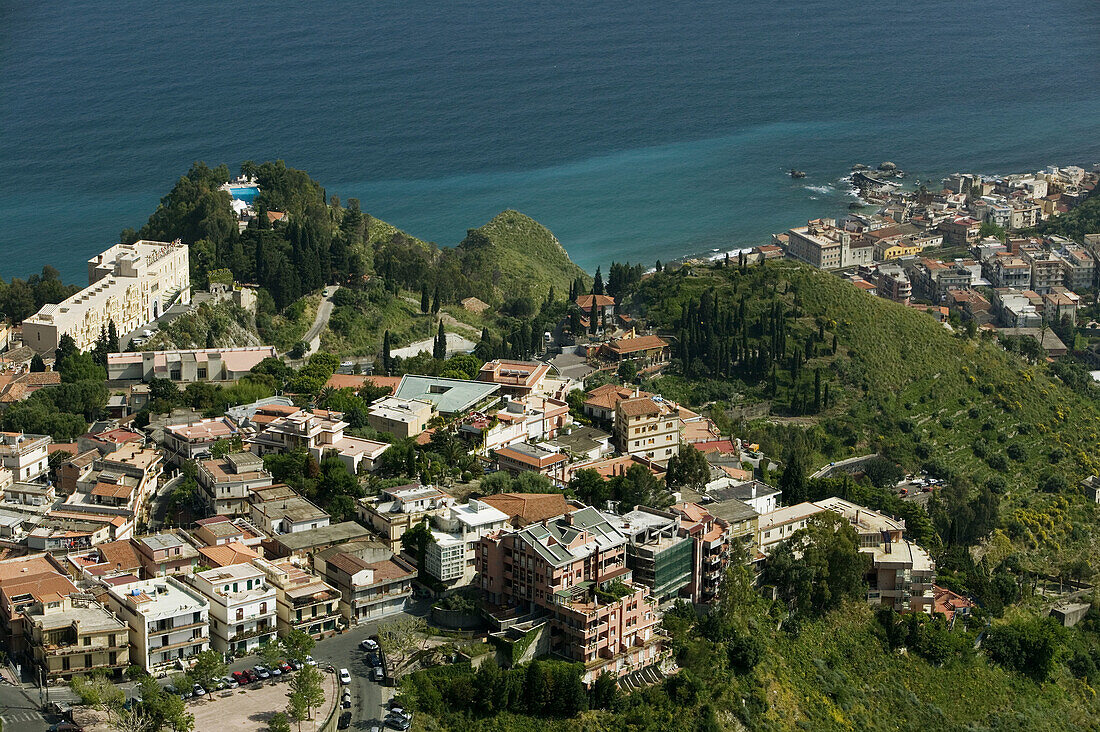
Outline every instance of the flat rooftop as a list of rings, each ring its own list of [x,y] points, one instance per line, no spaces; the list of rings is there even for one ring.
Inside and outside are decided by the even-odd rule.
[[[430,402],[435,405],[437,411],[444,414],[453,414],[465,412],[498,393],[500,387],[496,384],[466,380],[416,375],[404,375],[393,396],[403,399],[411,399]]]

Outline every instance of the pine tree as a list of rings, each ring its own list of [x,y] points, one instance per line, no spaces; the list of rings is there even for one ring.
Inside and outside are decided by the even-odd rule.
[[[551,285],[547,297],[546,302],[548,305],[554,303],[556,299],[556,291],[554,285]]]
[[[433,357],[437,359],[442,360],[446,358],[447,346],[446,337],[443,322],[440,318],[438,328],[433,350]]]
[[[420,308],[422,313],[427,314],[430,309],[430,301],[427,283],[426,282],[422,284],[421,293]]]
[[[112,318],[108,325],[107,338],[107,345],[109,353],[117,353],[121,351],[119,335],[115,324]]]

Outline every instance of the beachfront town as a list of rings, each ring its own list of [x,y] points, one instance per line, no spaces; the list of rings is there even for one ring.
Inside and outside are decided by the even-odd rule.
[[[201,302],[231,300],[245,309],[255,304],[255,291],[236,283],[212,283],[209,292],[191,291],[187,243],[142,241],[114,246],[88,261],[89,287],[6,329],[0,361],[0,400],[6,408],[64,382],[57,353],[93,350],[110,327],[130,349],[105,354],[107,407],[74,442],[21,432],[0,433],[0,620],[8,680],[29,693],[61,689],[72,677],[102,671],[121,682],[134,666],[164,680],[185,671],[209,649],[248,666],[251,653],[300,631],[323,644],[350,634],[356,642],[378,643],[377,693],[391,696],[400,677],[443,657],[399,649],[386,624],[413,620],[422,651],[462,637],[473,661],[511,667],[541,656],[577,662],[587,686],[606,676],[630,691],[678,672],[660,619],[682,601],[703,608],[717,600],[731,562],[743,562],[758,578],[773,552],[819,516],[835,517],[854,528],[867,561],[867,603],[901,612],[967,615],[973,601],[936,584],[936,567],[928,552],[908,538],[905,521],[839,498],[790,503],[775,486],[781,460],[676,401],[622,382],[661,372],[671,362],[672,343],[606,294],[575,294],[567,334],[549,332],[537,359],[489,359],[469,378],[408,373],[394,377],[350,361],[331,369],[320,393],[285,393],[212,411],[180,406],[139,421],[149,403],[205,383],[228,387],[286,357],[270,346],[133,351],[155,332],[157,321]],[[873,295],[1010,334],[1034,336],[1051,357],[1066,349],[1047,324],[1076,316],[1080,290],[1094,288],[1100,238],[1018,237],[1013,232],[1070,209],[1095,187],[1098,175],[1075,168],[1053,168],[1034,175],[998,178],[952,175],[939,190],[904,191],[887,179],[861,173],[862,198],[878,211],[811,221],[741,255],[748,264],[784,256],[834,271]],[[349,509],[336,518],[291,486],[284,466],[296,455],[308,471],[335,471],[354,486]],[[462,477],[420,470],[415,450],[443,444]],[[181,690],[215,722],[231,718],[236,700]],[[343,391],[363,399],[362,415],[319,406],[319,394]],[[397,458],[418,478],[396,485],[376,477]],[[818,474],[861,474],[858,459],[824,468]],[[906,476],[916,498],[935,490],[935,481]],[[196,498],[182,509],[177,495],[185,484],[197,486]],[[234,200],[242,226],[256,213],[245,200]],[[251,683],[247,671],[218,682],[221,686]],[[396,714],[386,723],[407,730],[408,715]],[[487,305],[468,297],[462,306],[474,313]],[[311,659],[286,657],[290,671]],[[341,718],[333,696],[328,721]]]
[[[821,218],[774,235],[772,245],[754,250],[767,258],[786,256],[838,274],[869,293],[928,312],[945,322],[952,319],[1007,336],[1026,337],[1039,343],[1048,357],[1064,356],[1074,343],[1064,344],[1057,331],[1062,323],[1076,324],[1083,290],[1094,291],[1100,248],[1100,235],[1086,234],[1080,242],[1056,235],[1042,237],[1017,234],[1072,209],[1092,193],[1100,177],[1077,166],[1049,168],[1035,173],[995,177],[955,174],[943,180],[941,189],[903,190],[893,179],[856,170],[851,178],[866,206],[858,206],[843,219]]]

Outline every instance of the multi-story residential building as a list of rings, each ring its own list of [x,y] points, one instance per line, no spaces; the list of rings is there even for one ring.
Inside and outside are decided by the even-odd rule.
[[[1096,262],[1091,253],[1085,248],[1075,244],[1066,244],[1057,252],[1063,263],[1063,284],[1068,288],[1076,292],[1092,289],[1095,285]]]
[[[448,417],[465,414],[475,410],[487,410],[500,400],[500,387],[495,384],[469,380],[405,374],[395,389],[393,395],[399,398],[431,402],[439,414]]]
[[[35,481],[42,477],[48,469],[48,449],[53,440],[50,436],[30,434],[19,432],[0,432],[0,463],[11,472],[14,480],[25,482]]]
[[[163,577],[171,575],[192,573],[197,563],[198,553],[196,548],[175,533],[164,532],[138,538],[132,540],[141,560],[145,577]]]
[[[498,384],[503,395],[518,399],[541,392],[542,383],[551,368],[545,363],[505,360],[496,359],[483,365],[477,377],[479,382]],[[612,297],[611,309],[615,306]]]
[[[277,632],[276,588],[268,583],[266,573],[249,563],[239,563],[199,572],[187,578],[188,583],[205,597],[209,604],[210,642],[214,649],[223,652],[251,651],[275,637]]]
[[[272,485],[273,480],[271,474],[264,469],[262,458],[250,452],[236,452],[221,458],[216,458],[203,461],[198,465],[198,482],[203,492],[210,510],[214,514],[228,516],[246,516],[250,514],[250,499],[254,489]]]
[[[625,399],[640,397],[651,397],[655,395],[637,389],[624,387],[613,384],[606,384],[587,392],[583,408],[584,414],[597,420],[610,421],[614,419],[616,409],[619,402]]]
[[[996,255],[985,262],[984,269],[990,282],[996,287],[1022,290],[1029,289],[1031,285],[1032,268],[1030,264],[1019,257],[1007,253],[1000,255]]]
[[[361,470],[374,470],[375,461],[391,444],[355,437],[344,436],[344,431],[348,424],[335,415],[324,416],[303,410],[271,421],[264,430],[246,440],[252,452],[260,455],[290,452],[302,448],[319,461],[330,454],[338,456],[351,474],[356,474]]]
[[[40,681],[69,678],[74,674],[106,673],[119,674],[130,664],[128,626],[105,608],[90,595],[75,593],[67,596],[53,595],[44,597],[26,610],[24,617],[25,642]]]
[[[876,281],[879,295],[887,299],[904,304],[908,304],[913,294],[911,281],[903,266],[896,264],[881,264],[877,269]]]
[[[669,361],[670,355],[668,342],[656,335],[632,335],[602,343],[596,352],[600,359],[614,363],[626,361],[633,361],[644,367],[658,366]]]
[[[1054,287],[1051,292],[1043,295],[1043,313],[1047,323],[1060,323],[1063,318],[1068,318],[1071,323],[1075,323],[1080,299],[1077,294],[1062,287]]]
[[[412,596],[412,581],[418,572],[413,565],[394,555],[382,560],[369,561],[350,552],[338,552],[325,559],[325,575],[328,582],[338,589],[341,597],[339,605],[343,617],[352,625],[388,616],[404,610]]]
[[[340,622],[340,591],[296,564],[290,557],[275,560],[257,559],[252,563],[262,570],[277,592],[277,616],[279,634],[284,636],[295,630],[300,630],[316,638],[335,633]]]
[[[482,497],[479,501],[504,513],[508,518],[508,524],[515,528],[522,528],[533,523],[538,523],[563,516],[576,508],[560,493],[502,493]]]
[[[475,580],[477,543],[481,537],[506,527],[509,519],[508,515],[482,500],[471,499],[465,504],[449,506],[446,511],[434,517],[432,521],[435,528],[432,532],[435,542],[429,546],[425,556],[425,570],[433,577],[452,587],[468,585]]]
[[[328,526],[330,522],[330,516],[316,505],[301,496],[296,496],[287,499],[257,503],[251,505],[251,521],[268,535],[288,534]]]
[[[873,262],[875,246],[873,242],[853,238],[851,232],[837,226],[835,219],[816,219],[808,222],[806,226],[788,229],[786,251],[788,256],[806,262],[819,269],[828,270],[869,265]]]
[[[656,509],[640,507],[620,515],[603,513],[604,518],[627,538],[626,563],[632,572],[633,581],[648,587],[655,602],[661,603],[688,592],[693,573],[693,540],[681,527],[681,519],[678,513],[661,511]]]
[[[246,375],[265,358],[274,358],[278,355],[274,346],[250,346],[246,347],[129,352],[107,354],[108,379],[112,381],[147,382],[155,378],[166,379],[179,383],[208,382],[235,382]]]
[[[767,514],[760,515],[758,520],[756,544],[762,554],[767,555],[780,543],[791,537],[795,532],[806,527],[809,518],[823,510],[817,505],[807,502],[777,509]]]
[[[613,440],[619,451],[627,455],[642,457],[658,461],[666,461],[679,451],[681,425],[678,405],[664,401],[659,397],[637,397],[618,401],[616,408],[613,430]]]
[[[144,522],[147,518],[149,502],[157,490],[163,470],[161,452],[151,448],[146,448],[135,442],[126,442],[102,457],[95,457],[87,470],[78,470],[76,476],[74,498],[70,498],[70,503],[75,502],[83,494],[92,505],[126,509],[132,513],[137,522]]]
[[[63,596],[78,592],[77,587],[61,572],[59,563],[48,555],[40,554],[32,557],[19,557],[0,561],[0,625],[2,625],[4,645],[10,657],[21,657],[27,650],[25,626],[25,612],[36,603],[48,597]]]
[[[370,405],[367,415],[368,425],[379,432],[391,434],[400,439],[414,437],[424,432],[435,413],[434,405],[430,402],[425,401],[405,399],[390,396],[381,398]]]
[[[1031,202],[1014,202],[1011,207],[1009,221],[1007,228],[1015,230],[1035,227],[1042,218],[1042,210],[1039,205]]]
[[[533,472],[546,476],[554,485],[563,486],[566,480],[565,471],[570,459],[565,455],[534,444],[524,443],[514,443],[496,450],[492,453],[500,469],[517,475],[523,472]]]
[[[945,244],[949,246],[963,246],[968,247],[977,242],[980,237],[981,222],[971,217],[960,216],[941,221],[938,228],[943,233]]]
[[[358,515],[361,522],[367,525],[376,533],[380,535],[392,552],[401,552],[401,538],[405,531],[431,517],[441,515],[454,503],[453,497],[434,487],[414,483],[382,491],[377,495],[359,499]]]
[[[155,320],[175,302],[190,303],[188,246],[179,241],[168,243],[141,240],[132,244],[118,244],[88,262],[89,286],[59,303],[45,305],[34,315],[23,321],[23,343],[41,354],[56,349],[62,335],[69,334],[80,351],[91,350],[102,333],[113,322],[119,334],[125,334]]]
[[[209,458],[211,449],[218,440],[231,440],[238,435],[238,428],[234,423],[223,417],[200,420],[189,424],[169,425],[164,428],[162,445],[169,461],[177,465],[187,460],[201,461]]]
[[[7,484],[3,492],[3,502],[15,506],[52,506],[57,500],[56,487],[49,484],[17,482]]]
[[[1029,289],[1041,295],[1049,293],[1052,288],[1063,284],[1065,262],[1062,258],[1043,248],[1031,246],[1020,247],[1020,257],[1031,266],[1031,283]]]
[[[782,492],[760,481],[751,479],[745,480],[737,480],[720,478],[706,485],[707,496],[715,502],[720,502],[731,499],[735,499],[749,506],[759,514],[766,514],[778,509]]]
[[[127,623],[131,648],[130,661],[150,673],[209,649],[209,604],[203,596],[174,577],[158,578],[110,585],[101,597],[115,615]]]
[[[661,638],[657,630],[659,615],[646,587],[631,581],[631,571],[626,564],[627,538],[594,509],[584,508],[543,524],[532,524],[518,531],[493,533],[480,540],[477,564],[481,587],[493,604],[520,612],[541,614],[551,625],[550,651],[584,665],[583,682],[590,683],[604,671],[619,677],[658,662],[661,656]]]
[[[688,597],[695,603],[709,603],[716,599],[723,575],[728,564],[727,526],[725,521],[714,516],[705,507],[692,503],[680,503],[669,508],[671,512],[681,517],[681,526],[692,542],[692,575],[686,590]]]

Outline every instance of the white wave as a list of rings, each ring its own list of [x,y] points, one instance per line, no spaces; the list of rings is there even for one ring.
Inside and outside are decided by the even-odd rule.
[[[823,195],[831,193],[835,190],[829,183],[825,185],[816,186],[808,185],[804,186],[804,189],[818,193]]]

